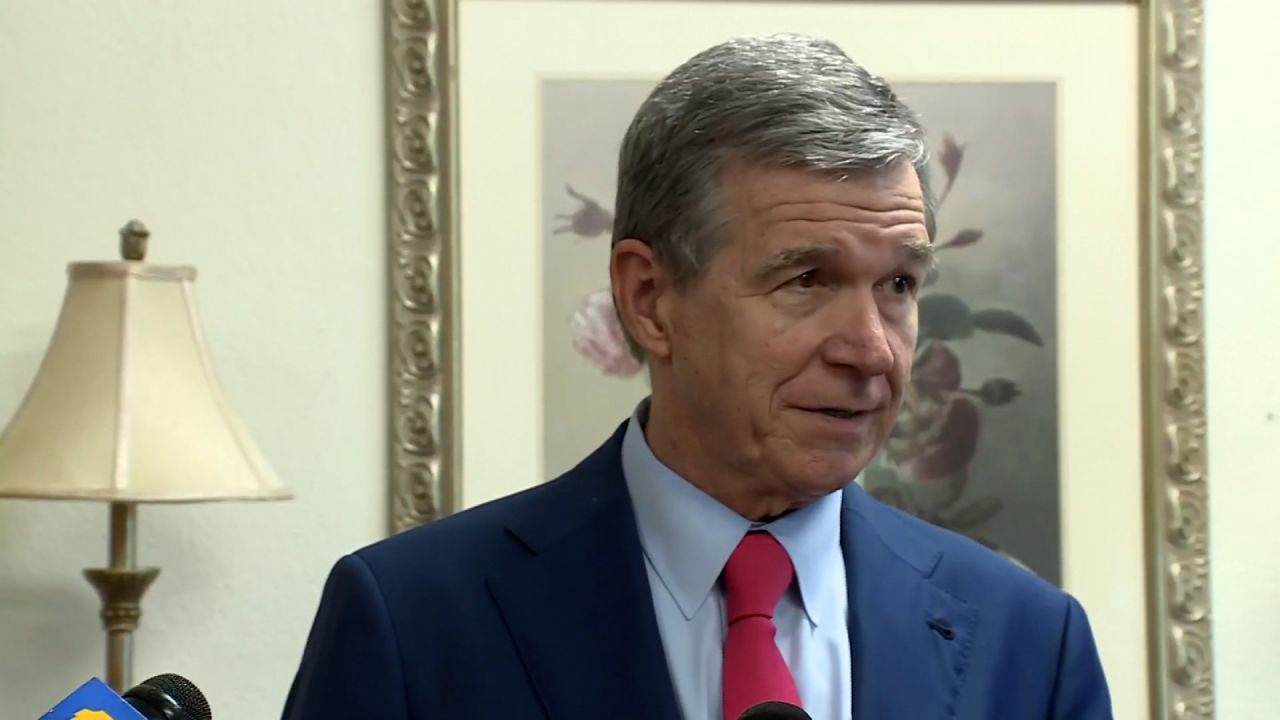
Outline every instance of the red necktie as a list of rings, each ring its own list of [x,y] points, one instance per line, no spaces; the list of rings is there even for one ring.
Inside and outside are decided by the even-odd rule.
[[[795,682],[775,642],[776,627],[773,622],[775,608],[793,579],[794,569],[785,549],[767,532],[748,533],[737,547],[726,564],[724,578],[728,624],[723,661],[723,717],[727,720],[737,720],[750,706],[769,701],[781,701],[801,706]]]

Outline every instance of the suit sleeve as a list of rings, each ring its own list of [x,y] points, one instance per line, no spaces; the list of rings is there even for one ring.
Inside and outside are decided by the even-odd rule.
[[[337,562],[327,579],[301,662],[285,702],[282,720],[322,720],[366,717],[384,720],[408,720],[408,713],[403,672],[398,645],[387,608],[375,577],[365,562],[356,555],[348,555]]]
[[[1109,690],[1088,620],[1083,608],[1075,598],[1069,597],[1059,655],[1051,713],[1052,720],[1112,720],[1113,714]]]

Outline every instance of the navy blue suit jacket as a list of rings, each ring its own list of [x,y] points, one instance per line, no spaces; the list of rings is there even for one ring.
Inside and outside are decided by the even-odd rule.
[[[286,720],[373,718],[380,720],[648,720],[680,717],[656,621],[635,520],[619,461],[623,429],[579,466],[552,482],[391,537],[338,560],[328,580],[283,716]],[[1109,694],[1085,614],[1074,599],[977,544],[887,507],[853,485],[845,492],[841,535],[848,575],[853,707],[857,720],[1012,719],[1094,720],[1111,717]]]

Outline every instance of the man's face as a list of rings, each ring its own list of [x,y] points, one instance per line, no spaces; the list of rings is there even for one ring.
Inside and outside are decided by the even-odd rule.
[[[705,275],[683,291],[666,293],[659,302],[671,326],[669,369],[672,394],[696,429],[702,452],[730,465],[724,470],[750,480],[762,496],[803,503],[842,488],[866,466],[891,432],[908,378],[917,331],[917,291],[930,266],[922,187],[913,168],[904,162],[882,171],[851,176],[842,181],[807,171],[732,165],[724,175],[723,209],[728,213],[727,240]]]

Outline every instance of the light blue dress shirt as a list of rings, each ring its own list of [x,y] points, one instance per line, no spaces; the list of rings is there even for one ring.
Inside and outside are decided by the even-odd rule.
[[[816,720],[848,720],[852,715],[851,666],[848,630],[847,576],[840,545],[841,491],[763,526],[737,514],[665,467],[652,452],[642,431],[649,404],[646,399],[629,422],[622,449],[622,467],[635,510],[658,624],[677,698],[685,720],[722,720],[722,655],[727,626],[724,597],[718,577],[734,549],[748,530],[761,529],[771,532],[791,556],[797,578],[781,600],[775,614],[777,644],[795,680],[806,711]]]

